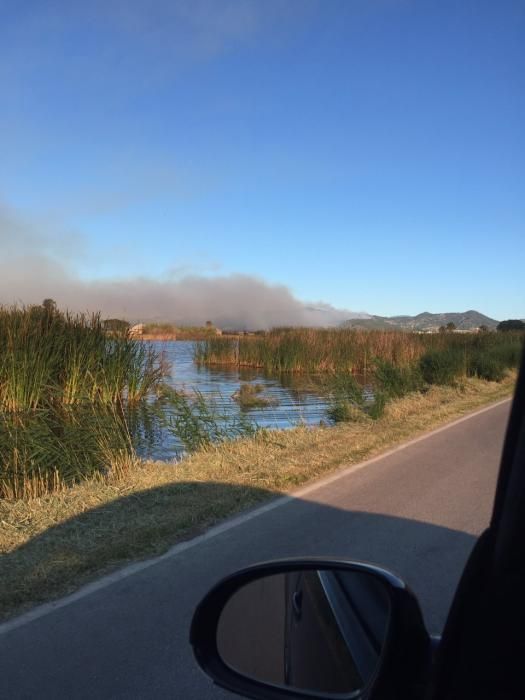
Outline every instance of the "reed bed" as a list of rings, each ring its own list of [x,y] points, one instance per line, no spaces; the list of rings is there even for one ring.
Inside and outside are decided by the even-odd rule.
[[[161,358],[149,347],[124,334],[107,334],[103,329],[99,315],[73,315],[47,311],[41,307],[13,308],[0,307],[0,410],[16,412],[54,405],[73,405],[87,401],[98,403],[114,404],[122,400],[139,401],[149,394],[161,381],[165,371]]]
[[[272,330],[264,335],[247,336],[236,339],[216,337],[196,343],[195,361],[205,364],[222,364],[258,368],[269,372],[338,373],[349,372],[363,374],[373,371],[377,360],[385,361],[397,367],[415,365],[427,352],[463,354],[464,372],[466,376],[470,357],[489,354],[508,366],[517,366],[524,337],[521,333],[453,333],[421,334],[410,332],[343,329],[298,329]]]
[[[223,337],[213,337],[195,343],[194,350],[194,360],[200,364],[218,365],[222,364],[227,365],[239,365],[239,347],[240,339]]]
[[[250,336],[242,337],[237,340],[216,338],[199,343],[196,348],[195,358],[199,362],[210,364],[234,364],[241,366],[260,368],[272,372],[303,372],[307,373],[324,372],[367,372],[374,357],[381,357],[397,364],[406,364],[418,358],[425,350],[424,337],[413,334],[394,332],[347,330],[304,329],[292,329],[283,331],[279,330],[272,331],[263,336]]]
[[[59,483],[67,483],[108,469],[124,459],[134,459],[133,447],[126,420],[124,407],[141,402],[160,386],[167,367],[151,348],[125,335],[105,332],[99,316],[73,315],[34,306],[30,307],[0,307],[0,497],[18,498],[55,489]]]

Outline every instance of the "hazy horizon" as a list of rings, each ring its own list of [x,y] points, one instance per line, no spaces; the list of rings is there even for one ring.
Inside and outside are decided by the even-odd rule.
[[[341,309],[323,301],[301,300],[284,284],[271,284],[260,277],[240,274],[221,275],[213,274],[207,275],[187,274],[184,269],[174,269],[156,279],[140,276],[132,278],[84,279],[68,270],[67,263],[82,255],[86,242],[81,237],[65,232],[60,235],[50,231],[46,232],[36,224],[27,221],[0,202],[0,243],[4,256],[0,263],[0,305],[18,304],[23,305],[40,304],[45,297],[54,299],[60,309],[76,312],[100,312],[104,318],[114,317],[134,321],[174,322],[183,325],[202,325],[211,319],[216,325],[241,329],[266,329],[277,326],[336,326],[348,319],[388,315],[379,313],[374,309]],[[463,313],[460,307],[449,309],[421,309],[410,315],[401,308],[388,316],[416,315],[420,313]],[[483,308],[469,308],[489,316]],[[505,315],[494,320],[511,317]]]

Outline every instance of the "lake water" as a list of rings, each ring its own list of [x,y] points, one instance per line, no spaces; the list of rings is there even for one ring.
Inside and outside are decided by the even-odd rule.
[[[164,341],[150,343],[158,352],[163,353],[171,365],[171,373],[166,381],[174,388],[191,394],[196,390],[216,406],[220,414],[235,416],[243,414],[260,427],[273,428],[286,428],[300,424],[318,425],[322,419],[326,421],[327,397],[318,378],[285,374],[270,377],[259,370],[219,366],[209,366],[197,365],[193,360],[194,341]],[[180,454],[182,450],[181,442],[169,430],[157,428],[154,420],[145,428],[142,442],[137,451],[145,458],[169,460]],[[246,382],[264,385],[262,397],[271,400],[271,405],[261,407],[241,408],[232,396]],[[169,406],[162,410],[169,411]]]

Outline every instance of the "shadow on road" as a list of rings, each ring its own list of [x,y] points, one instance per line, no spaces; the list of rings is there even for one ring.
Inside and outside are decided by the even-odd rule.
[[[286,503],[205,538],[126,577],[0,634],[0,655],[3,669],[0,678],[0,696],[14,698],[222,697],[231,697],[213,688],[196,668],[188,642],[189,623],[197,602],[218,579],[244,566],[263,560],[293,556],[319,556],[372,561],[400,574],[418,595],[430,632],[440,632],[456,585],[475,538],[463,532],[384,514],[335,507],[304,498],[293,498]],[[193,535],[223,516],[276,496],[265,490],[223,484],[187,482],[135,494],[84,513],[37,536],[23,546],[2,558],[0,565],[3,604],[39,599],[46,589],[71,590],[71,581],[93,578],[103,562],[114,568],[124,565],[126,559],[151,556],[154,532],[164,551],[176,540]],[[27,673],[27,661],[31,658],[31,674]]]
[[[90,510],[46,531],[0,559],[0,576],[5,583],[0,594],[2,610],[33,601],[39,602],[66,592],[100,572],[125,565],[126,561],[159,554],[175,542],[196,535],[223,517],[275,497],[275,493],[262,489],[218,483],[183,482],[134,494]],[[415,582],[416,587],[424,581],[428,592],[449,589],[449,581],[455,582],[458,571],[473,545],[474,536],[429,524],[386,515],[352,511],[301,499],[292,499],[287,505],[270,511],[230,530],[226,542],[246,529],[251,533],[248,552],[233,558],[232,566],[241,561],[277,556],[324,555],[363,559],[391,567]]]

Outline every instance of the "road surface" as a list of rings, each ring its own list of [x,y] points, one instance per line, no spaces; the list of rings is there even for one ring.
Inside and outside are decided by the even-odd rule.
[[[198,600],[217,579],[245,565],[269,558],[308,555],[361,559],[378,563],[399,573],[418,594],[430,632],[440,632],[459,576],[476,537],[489,521],[509,404],[503,403],[427,436],[370,463],[302,491],[293,498],[250,514],[172,551],[170,555],[105,580],[58,608],[45,607],[32,615],[0,627],[0,698],[19,699],[142,698],[229,698],[233,696],[214,687],[194,664],[187,636],[192,612]]]

